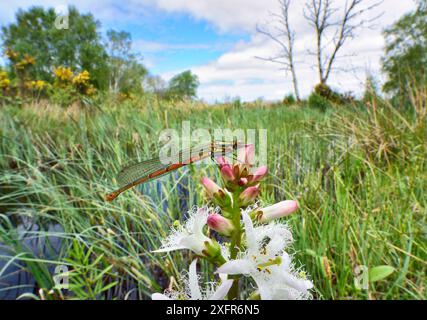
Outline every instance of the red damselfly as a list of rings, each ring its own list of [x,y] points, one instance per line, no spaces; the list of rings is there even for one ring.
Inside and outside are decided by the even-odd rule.
[[[205,145],[200,145],[194,148],[180,151],[171,157],[172,161],[167,164],[162,163],[162,158],[158,157],[143,161],[139,163],[131,165],[122,169],[117,177],[117,181],[120,187],[106,196],[106,201],[112,201],[125,191],[137,185],[151,181],[189,164],[203,160],[210,157],[212,159],[219,156],[229,154],[241,148],[248,146],[247,144],[237,141],[231,142],[213,141]]]

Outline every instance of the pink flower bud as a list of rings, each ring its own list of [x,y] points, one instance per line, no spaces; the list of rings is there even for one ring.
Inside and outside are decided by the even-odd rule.
[[[253,144],[249,144],[244,148],[239,149],[237,157],[239,163],[247,164],[252,165],[254,164],[255,153],[255,149]]]
[[[207,223],[209,227],[210,228],[225,236],[229,236],[233,233],[234,227],[231,221],[231,220],[228,219],[219,214],[214,213],[214,214],[209,215],[207,219]]]
[[[256,217],[262,222],[267,222],[272,220],[276,218],[279,218],[287,216],[292,213],[298,209],[298,204],[296,201],[290,200],[285,200],[268,207],[262,209],[257,211],[256,213]]]
[[[207,192],[210,197],[212,197],[216,194],[221,190],[219,186],[214,182],[210,179],[206,177],[203,177],[201,180],[202,185],[203,185]]]
[[[250,180],[250,183],[255,183],[259,181],[266,175],[268,170],[267,167],[268,166],[261,166],[254,171]]]
[[[243,206],[246,206],[252,203],[260,193],[260,190],[258,185],[254,186],[252,186],[247,188],[240,194],[239,198],[241,202],[240,204]]]
[[[239,185],[242,186],[246,185],[248,183],[248,179],[246,178],[240,178],[238,182]]]
[[[221,168],[221,174],[224,180],[228,182],[231,181],[233,181],[235,178],[232,168],[228,165],[226,165]]]
[[[226,159],[222,156],[218,156],[220,157],[217,157],[217,162],[221,169],[224,166],[230,166],[230,165]]]

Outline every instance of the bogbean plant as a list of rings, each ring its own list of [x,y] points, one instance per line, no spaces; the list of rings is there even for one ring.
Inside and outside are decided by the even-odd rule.
[[[239,152],[238,161],[232,165],[223,156],[217,159],[223,182],[223,188],[205,176],[201,182],[205,189],[212,206],[195,207],[190,210],[188,220],[182,225],[173,227],[170,235],[164,240],[160,249],[154,252],[167,252],[175,250],[191,250],[201,259],[206,260],[215,266],[215,272],[220,280],[218,284],[210,282],[204,287],[199,287],[199,278],[196,271],[197,259],[193,260],[187,273],[182,278],[184,291],[167,290],[163,293],[153,293],[152,299],[237,299],[244,298],[239,291],[241,277],[251,277],[257,285],[247,298],[256,299],[309,299],[311,295],[312,283],[303,271],[294,267],[289,254],[285,250],[292,244],[292,235],[287,225],[277,218],[285,217],[298,209],[298,202],[290,200],[283,201],[267,207],[261,207],[258,202],[261,181],[267,173],[267,167],[263,166],[253,170],[252,166],[254,151],[253,145],[249,146]],[[218,232],[225,240],[220,244],[208,229]]]

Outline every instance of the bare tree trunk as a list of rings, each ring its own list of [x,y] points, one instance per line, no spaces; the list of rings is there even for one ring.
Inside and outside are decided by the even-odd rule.
[[[294,91],[296,99],[299,103],[301,101],[299,92],[298,85],[297,77],[295,72],[295,68],[296,67],[292,66],[291,70],[293,82]]]
[[[295,96],[298,102],[300,101],[300,97],[294,59],[294,52],[295,32],[291,30],[289,19],[289,11],[291,0],[278,0],[281,10],[279,14],[270,13],[272,19],[270,22],[279,24],[273,28],[277,32],[274,32],[267,28],[263,29],[257,25],[257,31],[271,39],[279,46],[280,50],[278,55],[270,57],[256,57],[256,58],[267,61],[277,63],[283,66],[281,69],[291,73]]]
[[[373,3],[372,5],[362,8],[360,7],[367,1],[361,0],[346,0],[342,17],[336,19],[335,15],[339,10],[333,6],[333,0],[307,0],[304,12],[305,18],[314,29],[316,34],[316,56],[319,81],[322,84],[326,84],[336,61],[338,57],[338,53],[345,43],[356,36],[355,31],[361,27],[371,23],[380,16],[377,16],[368,20],[361,19],[364,13],[373,9],[381,4],[383,0]],[[331,40],[332,46],[324,46],[324,43],[328,43],[327,39],[327,32],[330,28],[333,35]]]

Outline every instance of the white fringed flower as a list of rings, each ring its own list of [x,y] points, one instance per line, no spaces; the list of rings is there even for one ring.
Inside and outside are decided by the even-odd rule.
[[[284,251],[285,247],[292,242],[292,235],[286,225],[272,222],[268,225],[264,225],[254,228],[252,221],[247,212],[243,212],[243,220],[245,228],[247,251],[241,255],[239,259],[228,261],[216,270],[217,273],[222,273],[231,275],[240,274],[251,276],[255,281],[262,299],[266,300],[273,299],[307,299],[311,296],[309,291],[313,286],[309,280],[299,277],[293,269],[289,255]]]
[[[157,293],[152,294],[152,299],[155,300],[223,300],[227,294],[233,284],[233,280],[229,280],[225,279],[221,281],[221,284],[217,285],[210,282],[204,293],[199,286],[199,279],[196,268],[197,264],[197,258],[191,264],[189,270],[188,277],[184,279],[185,292],[173,291],[167,291],[163,294]]]
[[[181,226],[177,228],[173,228],[171,233],[162,243],[162,247],[152,252],[166,252],[184,249],[188,249],[199,255],[203,255],[203,251],[206,249],[206,245],[211,243],[213,241],[203,233],[203,229],[206,224],[209,213],[209,208],[205,207],[199,208],[195,206],[189,212],[189,217],[184,226]]]

